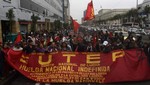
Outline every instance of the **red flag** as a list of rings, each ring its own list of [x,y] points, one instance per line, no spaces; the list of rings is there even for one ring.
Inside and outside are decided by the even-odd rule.
[[[91,1],[88,5],[87,7],[86,14],[84,18],[84,20],[91,20],[91,19],[95,18],[94,9],[93,5],[93,1]]]
[[[19,32],[16,38],[15,43],[16,44],[20,42],[21,42],[22,38],[22,36],[20,32]]]
[[[79,24],[79,23],[74,20],[73,19],[73,23],[74,31],[77,32],[78,30],[80,25]]]

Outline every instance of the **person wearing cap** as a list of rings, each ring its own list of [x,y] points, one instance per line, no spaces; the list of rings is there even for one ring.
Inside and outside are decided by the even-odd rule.
[[[13,48],[14,51],[22,51],[23,49],[19,43],[16,43]]]
[[[34,35],[32,34],[31,36],[27,36],[32,40],[33,45],[37,44],[36,43],[36,39]]]
[[[34,41],[30,40],[29,39],[28,44],[26,47],[24,47],[23,51],[28,54],[29,54],[33,52],[34,52],[35,48],[34,47],[33,42]]]
[[[111,50],[111,46],[109,42],[108,41],[104,41],[103,44],[103,52],[105,53],[109,53]]]

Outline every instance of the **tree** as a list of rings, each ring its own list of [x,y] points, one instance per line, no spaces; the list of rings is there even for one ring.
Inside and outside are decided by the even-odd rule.
[[[68,28],[69,24],[67,23],[63,23],[63,27],[66,28]]]
[[[136,9],[132,9],[128,11],[125,15],[125,17],[127,17],[129,21],[136,22],[138,21],[138,10]]]
[[[37,16],[34,15],[34,13],[31,17],[32,20],[31,29],[32,32],[36,30],[36,25],[38,20],[39,20],[41,19]]]
[[[144,13],[147,17],[148,18],[149,17],[150,9],[149,5],[147,5],[146,7],[145,5],[144,12]]]
[[[61,28],[62,26],[62,22],[61,24],[60,20],[55,20],[54,22],[55,30],[57,30]]]
[[[149,19],[150,8],[148,4],[146,7],[145,5],[143,12],[146,16],[147,17],[142,17],[142,20],[144,23],[146,27],[147,19]]]
[[[13,12],[13,9],[9,9],[7,13],[6,12],[6,17],[7,17],[10,23],[10,28],[9,29],[11,34],[12,32],[12,27],[15,16]]]

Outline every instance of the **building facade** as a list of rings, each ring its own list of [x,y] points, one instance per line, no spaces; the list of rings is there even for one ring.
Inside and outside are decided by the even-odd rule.
[[[147,19],[147,17],[146,14],[143,12],[146,6],[149,6],[150,7],[150,0],[144,0],[143,3],[138,5],[138,10],[141,17],[143,17],[143,18],[146,17],[146,24],[144,24],[144,22],[142,21],[142,25],[143,27],[147,27],[150,28],[150,13]],[[146,25],[146,26],[145,26]]]
[[[140,12],[142,12],[144,10],[145,6],[148,6],[146,5],[150,6],[150,0],[144,0],[143,3],[138,5],[139,11]]]
[[[7,35],[9,31],[9,25],[8,27],[9,21],[6,16],[6,12],[7,13],[9,9],[13,9],[13,10],[15,17],[15,23],[13,23],[13,33],[16,33],[20,31],[25,33],[30,31],[31,25],[31,21],[32,21],[31,17],[34,13],[34,15],[39,17],[38,24],[36,26],[37,29],[35,30],[40,30],[44,29],[47,30],[51,30],[51,24],[56,20],[61,20],[59,21],[63,22],[63,12],[64,14],[63,7],[63,0],[0,0],[0,40],[2,40],[2,35]],[[69,8],[67,11],[70,10]],[[70,7],[69,5],[68,7]]]
[[[99,18],[99,21],[105,21],[100,24],[107,24],[112,25],[121,24],[121,20],[114,20],[110,21],[109,19],[110,19],[119,14],[124,14],[128,12],[130,10],[128,9],[104,9],[100,10],[98,14]],[[98,20],[98,19],[97,18],[97,20]]]

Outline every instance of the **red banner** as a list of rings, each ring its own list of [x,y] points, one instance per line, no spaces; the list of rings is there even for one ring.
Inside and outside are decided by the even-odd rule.
[[[93,1],[91,0],[90,4],[89,2],[88,4],[86,12],[84,19],[85,20],[90,20],[94,18],[95,18],[94,10]]]
[[[120,50],[105,54],[106,53],[78,53],[72,52],[74,53],[68,52],[60,52],[44,54],[42,53],[33,53],[29,55],[23,54],[23,52],[16,52],[12,50],[9,51],[7,59],[10,64],[17,70],[21,73],[28,78],[38,82],[49,83],[110,83],[117,82],[136,81],[149,80],[150,78],[150,68],[147,61],[147,58],[141,50],[133,49],[135,50],[125,50],[127,51]]]
[[[73,21],[74,32],[77,32],[80,26],[79,23],[74,20]]]

